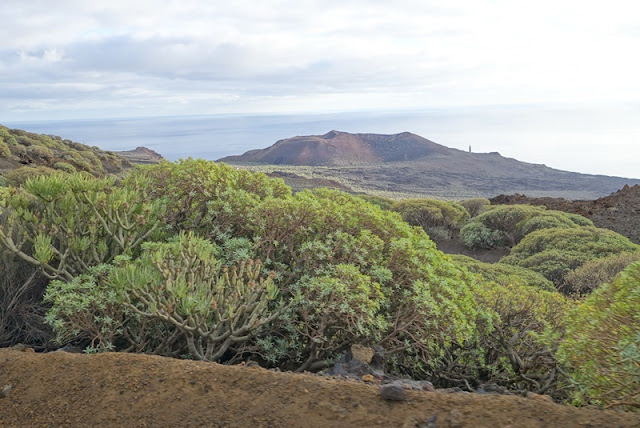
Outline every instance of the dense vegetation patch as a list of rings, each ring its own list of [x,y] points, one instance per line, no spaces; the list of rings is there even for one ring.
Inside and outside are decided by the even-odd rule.
[[[469,214],[471,218],[474,218],[486,211],[491,204],[490,199],[482,198],[473,198],[469,199],[466,199],[459,202],[459,204],[465,208]]]
[[[501,259],[500,263],[504,263],[524,267],[539,273],[552,282],[561,289],[567,275],[591,260],[604,258],[626,252],[634,252],[640,248],[632,243],[629,239],[609,230],[590,227],[574,228],[558,229],[558,228],[539,230],[528,235],[513,249],[509,255]]]
[[[589,226],[593,227],[593,223],[589,220],[576,214],[571,214],[558,211],[546,210],[545,208],[525,205],[513,205],[511,206],[498,206],[492,207],[476,217],[463,228],[460,235],[463,242],[468,248],[496,248],[502,246],[514,247],[527,235],[537,230],[546,229],[562,229]]]
[[[102,150],[97,147],[92,147],[55,136],[43,135],[5,127],[0,125],[0,162],[0,170],[7,170],[4,174],[8,181],[16,185],[24,183],[26,179],[38,174],[50,174],[54,169],[67,172],[83,171],[95,176],[118,173],[132,166],[127,159],[114,153]]]
[[[502,286],[517,285],[523,285],[535,287],[545,290],[551,291],[555,290],[554,284],[542,275],[529,269],[517,266],[500,263],[485,263],[464,255],[452,255],[451,257],[455,262],[464,267],[470,272],[478,274],[487,282],[494,282]]]
[[[619,406],[636,410],[640,409],[640,263],[636,262],[623,271],[616,280],[597,289],[581,304],[569,312],[565,338],[559,350],[560,359],[568,365],[573,389],[573,398],[577,404],[597,403],[612,406]]]
[[[623,252],[606,257],[590,260],[586,262],[581,266],[573,271],[569,272],[565,277],[562,286],[562,291],[568,294],[573,294],[581,296],[589,294],[603,284],[610,282],[622,271],[629,265],[634,262],[640,260],[640,252]]]
[[[0,263],[10,275],[0,279],[0,343],[22,340],[45,341],[51,327],[59,343],[77,343],[90,352],[109,350],[143,352],[231,363],[253,359],[266,366],[295,370],[319,370],[331,365],[355,344],[383,347],[387,356],[387,370],[430,380],[439,387],[457,386],[471,391],[488,382],[515,390],[546,393],[563,400],[572,391],[562,369],[570,366],[575,384],[588,389],[565,333],[566,311],[576,314],[575,302],[554,290],[573,270],[575,292],[597,270],[617,271],[639,248],[615,233],[589,227],[589,222],[577,216],[563,216],[541,209],[516,207],[513,213],[475,201],[473,223],[501,242],[511,236],[517,244],[503,262],[491,266],[462,256],[449,257],[438,251],[426,231],[441,227],[452,233],[471,218],[466,208],[454,203],[426,200],[411,200],[392,204],[325,189],[293,193],[281,180],[203,160],[188,159],[138,168],[119,181],[59,167],[50,174],[27,178],[22,185],[0,187]],[[624,322],[611,334],[627,337]],[[579,396],[594,402],[602,399],[590,392]],[[587,268],[589,260],[602,260],[603,265]],[[611,306],[593,305],[591,311],[601,311]],[[46,306],[38,303],[44,292]]]
[[[451,239],[469,219],[469,214],[465,208],[461,205],[456,203],[432,199],[409,199],[393,203],[389,209],[400,213],[404,221],[414,226],[419,226],[423,228],[433,240]]]

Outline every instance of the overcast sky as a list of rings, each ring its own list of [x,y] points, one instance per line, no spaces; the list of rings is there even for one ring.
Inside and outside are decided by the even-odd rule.
[[[611,128],[612,138],[602,138],[607,151],[640,153],[640,39],[640,8],[635,1],[534,1],[316,0],[268,0],[238,1],[190,0],[170,1],[2,0],[0,17],[0,121],[233,113],[322,113],[346,111],[447,108],[527,106],[531,109],[587,111],[584,127],[601,113],[612,120],[599,133]],[[581,126],[572,113],[572,126]]]

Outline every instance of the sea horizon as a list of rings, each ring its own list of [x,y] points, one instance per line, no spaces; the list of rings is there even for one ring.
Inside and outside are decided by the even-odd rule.
[[[191,157],[212,160],[270,146],[279,140],[302,135],[322,135],[332,130],[356,133],[396,134],[402,132],[410,132],[445,146],[479,153],[496,152],[523,162],[543,164],[556,169],[599,175],[640,178],[635,157],[604,150],[595,163],[588,163],[587,159],[606,147],[611,135],[640,136],[640,125],[635,129],[617,128],[611,120],[589,121],[589,111],[560,110],[556,109],[542,110],[524,106],[520,108],[509,107],[417,110],[308,114],[226,114],[116,118],[93,118],[9,121],[0,123],[5,126],[43,134],[54,135],[106,150],[121,151],[143,146],[156,151],[168,160]],[[557,143],[559,139],[581,142],[582,151],[578,153],[562,152]],[[574,127],[581,117],[585,117],[582,128]]]

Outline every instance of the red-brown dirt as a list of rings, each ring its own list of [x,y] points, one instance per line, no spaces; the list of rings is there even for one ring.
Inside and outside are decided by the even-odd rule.
[[[406,132],[392,135],[372,134],[352,134],[333,130],[324,135],[308,136],[299,136],[280,140],[270,147],[262,150],[251,150],[242,155],[223,158],[221,162],[254,162],[271,164],[302,165],[329,165],[362,164],[413,160],[421,157],[437,155],[446,155],[456,151],[435,143],[417,135]]]
[[[195,426],[235,427],[434,427],[640,427],[640,414],[576,408],[554,404],[541,397],[534,398],[460,393],[407,391],[407,401],[393,402],[382,399],[375,385],[352,381],[335,380],[307,374],[279,373],[255,367],[218,365],[214,363],[179,360],[155,356],[114,353],[87,355],[59,352],[43,354],[8,349],[0,349],[0,426],[111,426],[152,427]],[[3,385],[10,385],[10,390],[2,396]],[[425,423],[431,419],[435,416],[435,425]]]

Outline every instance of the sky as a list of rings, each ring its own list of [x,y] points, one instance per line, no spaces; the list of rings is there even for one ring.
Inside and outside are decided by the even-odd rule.
[[[550,156],[546,164],[580,171],[640,177],[633,155],[640,155],[640,4],[632,0],[586,1],[455,0],[449,1],[402,0],[277,0],[243,1],[191,0],[169,1],[3,0],[0,14],[0,123],[45,120],[221,114],[322,114],[348,112],[448,111],[451,115],[484,111],[473,120],[453,121],[466,136],[476,131],[489,146],[494,132],[495,149],[531,161],[546,160],[531,148],[538,143],[543,151],[556,149],[565,160]],[[510,112],[486,120],[508,122],[502,129],[481,125],[487,112]],[[453,146],[462,144],[453,127],[442,144]]]

